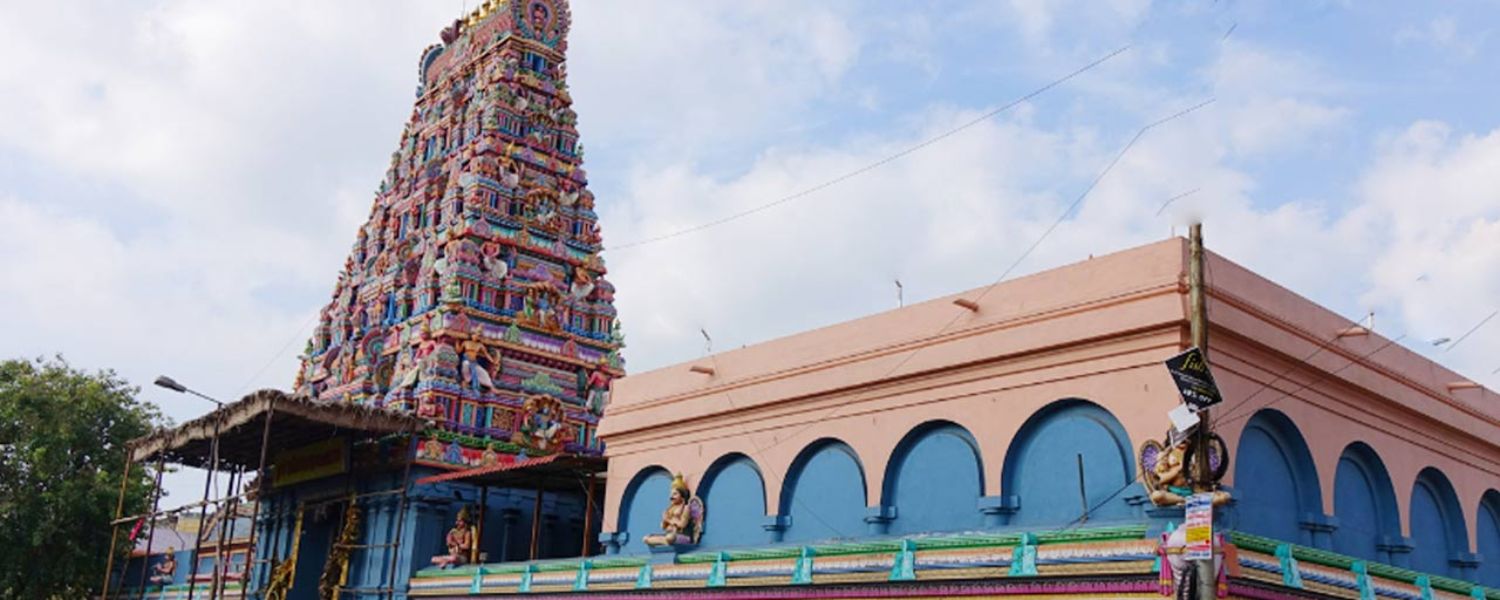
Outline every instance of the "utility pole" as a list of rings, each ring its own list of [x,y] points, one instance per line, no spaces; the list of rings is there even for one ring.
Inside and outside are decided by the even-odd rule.
[[[1201,222],[1190,226],[1189,237],[1190,258],[1189,265],[1189,319],[1192,342],[1199,350],[1206,366],[1209,361],[1208,327],[1204,278],[1204,251]],[[1208,452],[1211,423],[1209,408],[1204,408],[1197,412],[1199,419],[1194,447],[1194,473],[1190,475],[1196,484],[1194,491],[1199,493],[1206,484],[1211,485],[1210,479],[1212,470]],[[1210,559],[1193,561],[1197,576],[1194,597],[1200,600],[1208,600],[1216,597],[1217,580],[1214,565],[1214,552],[1210,551]]]

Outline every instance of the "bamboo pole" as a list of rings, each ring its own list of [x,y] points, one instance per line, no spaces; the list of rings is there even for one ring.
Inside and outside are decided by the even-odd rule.
[[[101,594],[101,599],[107,599],[109,595],[110,583],[110,575],[112,571],[119,529],[119,525],[112,522],[111,541],[109,547]],[[121,478],[120,489],[117,499],[117,504],[114,518],[118,520],[122,514],[127,486],[132,465],[130,451],[125,452],[124,468]],[[124,575],[123,571],[121,581],[123,587]],[[126,565],[128,565],[128,553],[127,555]]]

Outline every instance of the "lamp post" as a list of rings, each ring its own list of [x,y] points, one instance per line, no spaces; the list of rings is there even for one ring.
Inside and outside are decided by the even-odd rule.
[[[196,587],[195,580],[197,576],[202,543],[204,535],[203,526],[205,522],[211,483],[215,477],[218,460],[218,440],[220,423],[219,419],[215,418],[211,454],[204,486],[203,499],[198,520],[199,528],[195,536],[195,542],[188,582],[188,600],[193,598]],[[160,387],[180,393],[190,394],[209,401],[222,408],[224,403],[216,399],[186,387],[170,377],[163,375],[155,379],[154,384]],[[211,595],[216,596],[217,586],[215,582],[210,585]],[[222,557],[222,547],[218,551]]]
[[[157,386],[177,392],[193,395],[222,407],[224,403],[216,399],[186,387],[168,376],[158,376],[154,382]]]

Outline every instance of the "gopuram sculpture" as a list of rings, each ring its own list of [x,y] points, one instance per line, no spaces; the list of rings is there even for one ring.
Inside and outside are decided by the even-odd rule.
[[[601,455],[595,429],[607,403],[610,382],[623,374],[613,286],[607,279],[594,196],[589,190],[564,63],[571,15],[563,0],[485,0],[466,18],[454,22],[420,58],[416,103],[335,286],[303,355],[296,385],[298,393],[320,401],[368,404],[417,413],[434,425],[425,438],[452,451],[421,453],[422,463],[459,469],[555,453]]]
[[[644,543],[652,547],[694,545],[701,539],[703,522],[706,515],[706,507],[700,498],[692,495],[682,475],[677,473],[671,484],[669,496],[669,504],[662,517],[661,524],[662,533],[648,535],[643,538]]]

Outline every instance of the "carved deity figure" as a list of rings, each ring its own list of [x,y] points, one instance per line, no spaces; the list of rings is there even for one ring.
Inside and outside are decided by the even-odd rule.
[[[601,357],[600,365],[595,367],[589,374],[585,382],[586,400],[586,408],[594,415],[601,416],[608,403],[610,379],[603,369],[605,359]]]
[[[1209,483],[1194,485],[1190,471],[1193,467],[1190,457],[1194,451],[1192,437],[1184,435],[1179,436],[1174,433],[1167,438],[1168,447],[1151,440],[1142,446],[1141,463],[1145,476],[1143,480],[1148,490],[1150,499],[1156,506],[1179,506],[1185,503],[1188,497],[1199,492],[1213,492],[1212,504],[1219,507],[1231,498],[1227,492],[1215,489],[1214,482],[1221,478],[1227,464],[1222,439],[1212,435],[1210,442],[1210,456]]]
[[[701,500],[692,495],[682,475],[678,473],[672,481],[669,496],[669,505],[663,514],[661,522],[662,533],[644,536],[643,541],[649,546],[660,546],[696,544],[701,537],[705,508]]]
[[[495,386],[489,369],[479,360],[483,358],[498,370],[500,362],[487,346],[483,343],[470,338],[460,343],[460,350],[461,362],[460,371],[464,384],[474,391],[495,390]]]
[[[582,300],[588,296],[596,288],[596,284],[590,274],[584,269],[580,267],[575,267],[573,280],[570,286],[570,295],[575,300]]]
[[[528,445],[539,450],[547,450],[557,443],[562,432],[563,418],[561,407],[557,400],[546,396],[536,395],[527,399],[523,408],[524,417],[514,442]]]
[[[474,552],[477,535],[475,528],[470,522],[469,507],[464,505],[460,510],[456,518],[454,527],[447,532],[445,539],[445,544],[448,554],[432,557],[432,563],[440,568],[446,569],[461,566],[472,561]]]
[[[154,584],[169,584],[173,582],[177,564],[175,554],[176,551],[174,547],[168,547],[166,554],[163,560],[154,566],[149,581]]]

